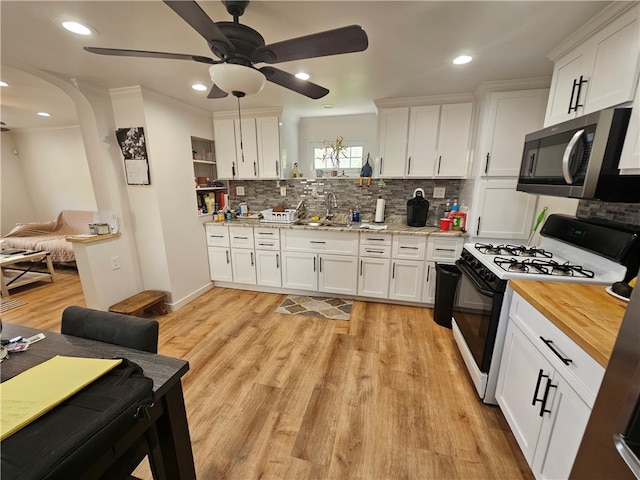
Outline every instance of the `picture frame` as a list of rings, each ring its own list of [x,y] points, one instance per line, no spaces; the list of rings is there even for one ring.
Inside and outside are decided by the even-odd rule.
[[[126,179],[128,185],[150,185],[150,176],[145,136],[143,127],[131,127],[129,128],[121,128],[116,131],[116,137],[124,159]]]

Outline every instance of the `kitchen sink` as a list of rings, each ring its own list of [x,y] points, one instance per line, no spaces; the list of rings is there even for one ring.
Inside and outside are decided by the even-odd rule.
[[[314,227],[330,227],[341,228],[352,227],[348,223],[344,223],[328,221],[320,221],[316,222],[308,222],[303,225]]]

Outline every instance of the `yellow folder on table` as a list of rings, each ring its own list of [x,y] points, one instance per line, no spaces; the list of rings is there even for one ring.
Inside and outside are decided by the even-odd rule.
[[[121,359],[101,359],[60,356],[56,356],[0,384],[0,440],[3,440],[56,406],[121,363]]]

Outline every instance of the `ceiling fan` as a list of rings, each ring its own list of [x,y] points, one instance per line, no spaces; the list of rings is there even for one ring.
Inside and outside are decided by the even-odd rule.
[[[311,98],[318,99],[328,94],[329,90],[321,86],[305,80],[301,80],[289,73],[271,66],[254,67],[260,63],[275,64],[289,61],[362,51],[368,47],[368,38],[361,26],[353,25],[299,37],[267,45],[261,34],[248,26],[239,23],[239,18],[243,14],[250,1],[222,1],[234,21],[213,22],[195,1],[173,0],[162,0],[203,37],[218,60],[196,55],[148,51],[90,47],[83,47],[86,51],[106,55],[161,58],[187,60],[210,64],[210,74],[214,83],[207,98],[224,98],[230,93],[239,98],[260,91],[266,80]]]
[[[7,132],[11,130],[7,127],[6,128],[6,123],[2,121],[0,121],[0,132]]]

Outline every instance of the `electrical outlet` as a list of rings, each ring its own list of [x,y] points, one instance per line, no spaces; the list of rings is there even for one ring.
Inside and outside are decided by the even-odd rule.
[[[280,195],[282,196],[286,196],[286,186],[281,186],[280,189]]]
[[[112,270],[116,270],[121,268],[121,267],[118,255],[110,258]]]
[[[236,195],[240,196],[244,196],[245,194],[245,190],[244,186],[237,186],[236,189]]]
[[[445,187],[434,187],[433,192],[433,198],[444,198],[445,196]]]

